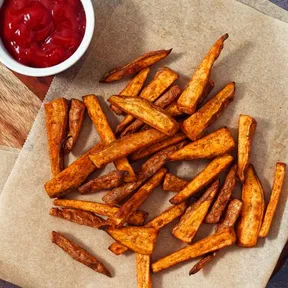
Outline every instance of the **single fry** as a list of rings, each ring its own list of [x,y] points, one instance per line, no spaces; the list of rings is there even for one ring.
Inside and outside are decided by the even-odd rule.
[[[177,251],[152,263],[152,271],[155,273],[173,266],[179,263],[195,258],[225,247],[230,246],[236,242],[236,236],[233,228],[227,228],[227,229],[209,236],[200,240]]]
[[[99,101],[95,95],[88,95],[83,97],[84,104],[86,105],[88,113],[93,122],[96,129],[104,145],[108,145],[116,140],[116,138],[100,105]],[[136,178],[135,174],[133,169],[126,158],[117,158],[114,163],[117,170],[123,171],[127,171],[129,174],[125,177],[125,181],[129,182],[135,180]]]
[[[144,255],[137,253],[136,254],[136,261],[137,281],[137,287],[140,288],[152,288],[152,282],[150,270],[151,259],[150,255]]]
[[[272,190],[269,202],[267,207],[266,210],[264,218],[259,235],[259,237],[265,237],[268,235],[272,222],[277,206],[282,189],[285,177],[286,168],[286,164],[281,162],[277,162],[279,163],[276,163],[276,169],[274,177],[274,181]]]
[[[170,50],[164,50],[152,51],[142,55],[124,66],[117,68],[113,69],[105,74],[101,79],[99,82],[102,83],[109,83],[115,81],[117,81],[128,75],[131,75],[136,73],[143,69],[152,65],[156,63],[165,58],[171,53],[172,49],[168,49]]]
[[[261,228],[264,211],[264,195],[262,186],[260,181],[254,169],[253,165],[249,164],[247,171],[246,179],[242,187],[242,196],[243,206],[239,223],[236,230],[237,234],[238,245],[244,247],[252,247],[256,246],[258,238],[259,233]]]
[[[210,211],[207,215],[205,219],[205,223],[211,223],[209,224],[217,223],[220,221],[220,217],[221,217],[228,203],[231,198],[231,196],[236,184],[236,180],[237,166],[235,163],[230,170],[227,175],[224,183],[218,195],[216,200],[213,205]]]
[[[112,217],[119,211],[119,207],[112,207],[106,204],[88,201],[77,200],[59,199],[55,199],[53,203],[55,206],[59,206],[67,208],[72,208],[86,211],[94,213],[103,216]],[[127,222],[129,224],[138,226],[139,225],[143,225],[144,222],[147,216],[147,213],[142,211],[137,211],[132,215],[130,216]]]
[[[251,151],[252,140],[256,130],[257,124],[256,120],[251,117],[247,115],[243,115],[241,114],[239,118],[238,137],[238,176],[240,180],[242,183],[245,181],[247,169],[248,169]]]
[[[196,234],[206,215],[210,206],[218,191],[219,187],[219,180],[216,180],[206,191],[197,202],[194,203],[186,209],[186,212],[182,216],[178,224],[173,228],[172,233],[176,238],[186,243],[191,243]]]
[[[83,123],[86,108],[83,102],[77,99],[71,99],[71,102],[69,112],[69,128],[66,140],[63,144],[63,148],[64,154],[68,154],[73,148],[75,144],[78,139]]]
[[[182,179],[172,174],[168,173],[167,173],[164,178],[162,190],[164,191],[177,192],[181,191],[189,182],[189,181]]]
[[[202,258],[193,266],[189,272],[189,274],[190,276],[195,274],[201,270],[204,266],[211,262],[212,258],[213,260],[216,255],[217,255],[217,251],[215,251],[207,254]]]
[[[105,221],[101,218],[93,213],[86,211],[79,210],[75,209],[65,208],[61,209],[57,208],[51,208],[49,213],[50,215],[82,225],[89,226],[94,228],[98,228],[102,226],[103,225]]]
[[[54,243],[62,249],[75,260],[85,265],[90,268],[96,272],[103,274],[109,277],[112,277],[111,274],[105,266],[94,256],[87,252],[87,251],[58,232],[52,231],[52,243]]]
[[[197,174],[195,178],[178,193],[172,198],[170,200],[171,203],[175,205],[180,203],[184,201],[191,196],[200,190],[211,182],[225,169],[230,165],[233,160],[232,156],[228,154],[225,154],[214,159],[198,174]]]
[[[64,158],[63,149],[63,142],[65,139],[67,133],[68,117],[68,101],[64,98],[59,98],[55,100],[44,105],[46,120],[46,129],[48,141],[50,158],[51,168],[52,174],[54,177],[62,171],[63,167],[63,156]]]
[[[111,172],[106,175],[101,176],[91,180],[78,188],[78,191],[82,194],[94,193],[100,191],[111,189],[119,186],[123,183],[124,179],[124,178],[127,174],[127,171],[120,171],[116,170]]]
[[[236,145],[234,140],[229,130],[225,127],[215,131],[200,139],[188,144],[188,145],[177,151],[170,156],[170,160],[174,161],[177,160],[190,160],[208,158],[213,158],[224,154],[229,152],[234,149]]]
[[[197,107],[200,98],[201,101],[202,96],[209,81],[209,79],[213,65],[219,56],[224,46],[224,42],[229,36],[228,34],[224,34],[220,39],[218,39],[206,55],[205,57],[197,68],[193,75],[191,80],[188,85],[182,93],[177,102],[179,110],[185,113],[190,115],[194,113]]]
[[[235,91],[235,83],[231,82],[223,88],[220,92],[201,107],[198,111],[191,115],[188,119],[184,120],[181,127],[183,132],[193,141],[194,141],[200,138],[205,130],[218,119],[224,110],[228,105],[233,100]]]
[[[120,94],[122,96],[130,96],[134,97],[138,96],[147,78],[150,71],[150,68],[148,67],[140,71],[127,85],[122,91]],[[120,109],[112,105],[110,107],[112,111],[118,115],[122,115],[124,113]]]

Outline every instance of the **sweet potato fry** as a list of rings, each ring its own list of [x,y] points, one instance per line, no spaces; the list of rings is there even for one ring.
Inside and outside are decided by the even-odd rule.
[[[239,118],[238,137],[238,176],[240,180],[242,183],[245,181],[247,169],[248,169],[251,151],[252,140],[257,126],[257,122],[251,117],[247,115],[243,115],[241,114]]]
[[[264,211],[264,195],[262,186],[260,181],[252,164],[248,166],[246,179],[242,187],[242,194],[243,208],[241,214],[240,220],[236,230],[237,234],[238,245],[244,247],[252,247],[256,246],[258,238],[259,233],[261,228]]]
[[[140,71],[127,85],[122,91],[120,94],[120,95],[125,96],[130,96],[134,97],[138,96],[147,78],[150,71],[150,68],[148,67]],[[110,107],[113,112],[118,115],[122,115],[124,113],[120,109],[112,105]]]
[[[194,203],[186,209],[186,212],[182,216],[178,224],[174,227],[172,231],[172,235],[178,239],[186,243],[191,243],[196,234],[206,215],[210,206],[218,191],[219,185],[219,180],[215,180],[212,184],[201,197],[198,201]]]
[[[177,103],[179,110],[185,113],[190,115],[194,113],[197,107],[197,105],[202,96],[209,79],[213,65],[216,60],[219,56],[224,46],[224,41],[229,37],[228,34],[224,34],[220,39],[219,38],[206,55],[205,57],[197,68],[193,75],[191,80],[188,85],[182,93],[179,98]]]
[[[206,85],[204,89],[203,93],[200,98],[199,98],[197,107],[199,107],[205,100],[213,89],[215,84],[213,80],[210,79]]]
[[[82,225],[91,226],[89,227],[98,228],[102,226],[102,224],[106,221],[93,213],[87,211],[77,210],[78,209],[63,208],[62,210],[58,208],[51,208],[49,213],[50,215]]]
[[[127,174],[127,171],[120,171],[116,170],[104,175],[93,179],[79,187],[78,190],[81,194],[95,193],[96,192],[111,189],[117,187],[123,183],[124,179],[124,178]]]
[[[215,131],[200,139],[188,144],[188,145],[177,151],[170,156],[170,160],[174,161],[177,160],[190,160],[206,158],[213,158],[226,153],[232,150],[236,145],[232,136],[229,130],[225,127]]]
[[[52,243],[54,243],[62,249],[70,256],[75,260],[85,265],[90,268],[96,272],[103,274],[109,277],[112,277],[110,273],[103,263],[102,263],[94,256],[89,253],[84,249],[70,240],[68,239],[58,232],[52,231]]]
[[[227,175],[224,183],[218,195],[216,200],[213,205],[210,211],[207,215],[205,219],[205,223],[209,223],[211,224],[218,223],[222,214],[226,207],[231,197],[231,196],[236,184],[236,178],[237,166],[235,163],[230,170]]]
[[[150,255],[144,255],[137,253],[136,254],[136,261],[137,281],[137,287],[140,288],[152,288],[152,281],[150,271],[150,267],[151,259]]]
[[[71,99],[70,107],[69,112],[69,128],[66,140],[63,144],[63,148],[64,154],[68,154],[71,151],[75,144],[78,139],[83,123],[86,108],[83,102],[77,99]]]
[[[139,97],[128,97],[118,96],[114,95],[109,98],[108,101],[128,114],[138,119],[169,136],[170,135],[174,135],[179,128],[179,125],[177,121],[166,113],[163,109],[160,108],[146,100]]]
[[[268,235],[271,225],[277,206],[284,181],[285,177],[286,168],[286,164],[281,162],[277,162],[279,163],[276,163],[276,169],[274,177],[274,181],[272,190],[269,202],[267,207],[259,235],[259,237],[265,237]]]
[[[63,168],[63,156],[64,158],[63,149],[63,142],[65,139],[67,131],[68,119],[68,101],[64,98],[60,98],[44,105],[45,110],[46,122],[46,129],[48,141],[50,158],[51,167],[52,175],[55,176],[61,172]]]
[[[155,247],[158,232],[155,228],[139,227],[126,226],[121,228],[107,228],[106,231],[113,239],[139,254],[151,255]]]
[[[116,138],[100,105],[99,101],[95,95],[88,95],[83,97],[84,104],[86,105],[88,113],[93,122],[96,129],[100,137],[103,142],[103,144],[107,145],[115,141]],[[133,169],[126,158],[117,158],[114,163],[117,170],[123,171],[127,171],[129,174],[125,177],[125,181],[128,182],[135,180],[136,178],[135,174]]]
[[[207,127],[208,128],[212,124],[219,118],[223,111],[233,99],[235,90],[235,83],[231,82],[223,88],[220,92],[201,107],[198,111],[191,115],[188,119],[184,120],[181,127],[183,132],[193,141],[194,141],[200,138]]]
[[[152,65],[165,58],[171,53],[172,49],[168,49],[170,50],[164,50],[152,51],[142,55],[124,66],[117,68],[113,69],[105,74],[101,79],[99,82],[102,83],[107,83],[119,80],[128,75],[130,75],[138,72],[143,69]]]
[[[55,199],[53,203],[56,206],[60,206],[62,207],[78,209],[94,213],[100,215],[109,217],[113,217],[119,210],[119,208],[117,207],[112,207],[106,204],[94,202],[78,200],[59,199]],[[127,222],[129,224],[138,226],[139,225],[143,225],[144,222],[147,216],[147,213],[142,211],[137,211],[132,215],[131,215]]]
[[[207,254],[202,258],[193,266],[189,272],[189,274],[190,276],[195,274],[201,270],[206,264],[210,263],[213,258],[217,255],[217,251],[215,251]]]
[[[74,189],[79,187],[91,173],[97,169],[96,167],[90,159],[89,154],[94,152],[103,148],[103,143],[98,143],[86,153],[73,162],[72,164],[62,171],[52,179],[48,181],[45,185],[45,189],[47,193],[50,198],[60,197],[65,195],[69,193]]]
[[[164,191],[177,192],[181,191],[189,182],[189,181],[182,179],[172,174],[168,173],[167,173],[164,178],[162,190]]]
[[[172,198],[170,200],[171,203],[175,205],[180,203],[188,198],[200,190],[207,185],[217,177],[224,169],[228,167],[233,160],[232,156],[228,154],[227,154],[220,156],[211,161],[200,173],[196,175],[196,177],[178,193]]]
[[[236,236],[233,228],[227,228],[227,229],[209,236],[200,240],[177,251],[169,255],[158,260],[152,264],[152,272],[156,273],[164,269],[168,268],[184,261],[189,260],[225,247],[230,246],[236,242]]]

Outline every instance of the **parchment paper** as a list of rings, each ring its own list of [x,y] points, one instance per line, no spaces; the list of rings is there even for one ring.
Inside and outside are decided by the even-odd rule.
[[[288,46],[287,38],[288,28],[287,24],[263,15],[235,1],[214,0],[210,1],[131,0],[122,2],[115,10],[111,20],[94,46],[73,82],[66,85],[64,90],[60,82],[54,84],[45,101],[49,101],[62,95],[68,98],[79,97],[85,94],[93,93],[107,97],[122,90],[126,80],[112,85],[98,84],[98,80],[103,73],[117,65],[123,64],[144,52],[161,48],[174,48],[172,55],[153,69],[166,65],[174,69],[181,75],[179,83],[184,86],[206,51],[219,36],[226,32],[231,35],[213,71],[212,78],[216,84],[215,92],[229,81],[236,81],[237,89],[234,101],[210,130],[226,125],[231,128],[235,136],[239,113],[246,113],[256,118],[258,125],[253,146],[252,161],[262,181],[268,200],[270,194],[275,162],[279,160],[288,162],[287,138],[288,134],[286,115],[288,106],[287,102]],[[124,256],[116,256],[106,249],[113,241],[104,232],[55,219],[47,214],[52,202],[46,195],[42,185],[51,178],[46,136],[44,126],[44,115],[41,109],[28,139],[18,159],[1,196],[0,203],[0,277],[24,287],[136,287],[135,266],[135,254],[129,253]],[[153,285],[158,288],[165,287],[265,287],[288,236],[288,208],[284,208],[288,190],[286,183],[274,221],[272,231],[267,239],[259,241],[257,248],[247,249],[232,247],[220,252],[216,260],[196,275],[189,277],[188,272],[195,260],[153,275]],[[56,246],[51,243],[49,238],[51,230],[62,232],[76,241],[104,261],[111,270],[114,277],[109,279],[74,261]],[[169,205],[168,200],[174,195],[157,189],[143,206],[152,218]],[[181,244],[168,234],[173,224],[160,233],[153,259],[156,259],[180,248]],[[74,153],[76,158],[96,142],[98,137],[90,121],[86,119],[85,127]],[[170,166],[172,172],[190,180],[201,168],[204,162],[194,161]],[[83,197],[72,195],[70,197],[99,201],[104,193]],[[212,231],[211,226],[204,225],[197,235],[198,239]],[[112,115],[109,119],[113,127],[118,120]],[[113,169],[112,164],[103,170]],[[103,106],[108,114],[108,106]],[[70,156],[69,163],[75,158]]]

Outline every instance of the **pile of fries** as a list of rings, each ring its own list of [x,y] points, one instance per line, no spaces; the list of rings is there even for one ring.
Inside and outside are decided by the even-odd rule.
[[[105,231],[116,241],[108,247],[113,254],[120,255],[131,249],[136,253],[137,279],[139,288],[152,287],[151,272],[156,273],[184,261],[198,257],[202,257],[188,274],[195,274],[216,256],[219,250],[234,244],[244,247],[255,247],[259,237],[266,237],[270,229],[284,181],[286,165],[280,162],[276,164],[274,182],[269,203],[265,209],[263,188],[250,159],[253,138],[258,122],[249,115],[239,115],[238,130],[238,145],[234,140],[228,128],[224,127],[207,134],[206,129],[216,121],[234,98],[235,90],[235,82],[230,82],[214,96],[207,98],[215,84],[210,78],[212,67],[220,54],[228,34],[224,34],[210,49],[194,72],[190,81],[183,91],[175,82],[178,78],[178,73],[166,67],[159,69],[152,81],[145,86],[145,82],[150,71],[150,66],[167,57],[172,50],[153,51],[143,55],[125,66],[114,69],[104,75],[100,82],[107,83],[119,80],[125,76],[137,73],[119,95],[113,95],[108,100],[114,113],[124,116],[115,131],[112,130],[99,102],[99,97],[92,95],[82,96],[83,102],[73,98],[69,103],[64,97],[45,104],[46,125],[53,178],[44,185],[49,198],[55,198],[53,204],[57,207],[51,208],[50,215]],[[78,138],[83,122],[86,109],[101,139],[95,146],[67,167],[63,169],[63,156],[72,150]],[[96,271],[110,277],[110,272],[97,258],[58,232],[52,231],[52,242],[56,244],[76,260]],[[172,235],[187,245],[183,248],[152,263],[151,258],[156,242],[159,230],[177,218],[180,220],[172,229]],[[163,182],[163,191],[176,192],[170,200],[172,205],[155,218],[146,223],[147,213],[139,209],[153,191]],[[211,159],[207,166],[192,179],[188,181],[169,173],[166,164],[171,161],[193,160],[196,159]],[[84,195],[100,191],[107,190],[102,203],[65,199],[65,195],[75,190]],[[216,224],[215,233],[195,242],[194,238],[203,222],[209,224]],[[117,170],[86,182],[87,177],[96,170],[112,162]],[[233,192],[239,182],[242,187],[242,199],[236,199]],[[131,163],[146,158],[139,170],[134,171]],[[225,179],[221,184],[219,178],[223,171],[227,171]],[[228,153],[238,149],[237,159]]]

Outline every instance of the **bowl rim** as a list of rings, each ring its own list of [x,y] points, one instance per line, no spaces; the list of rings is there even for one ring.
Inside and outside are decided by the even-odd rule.
[[[8,68],[20,74],[28,76],[41,77],[53,75],[57,74],[67,69],[76,63],[83,55],[86,51],[92,39],[94,30],[95,23],[94,14],[94,9],[91,0],[80,0],[83,6],[85,12],[86,18],[86,27],[85,31],[84,36],[81,43],[75,52],[69,58],[62,62],[56,65],[50,67],[44,68],[37,68],[26,66],[16,61],[8,52],[4,46],[0,37],[0,61]],[[5,0],[0,0],[0,10],[4,1]]]

